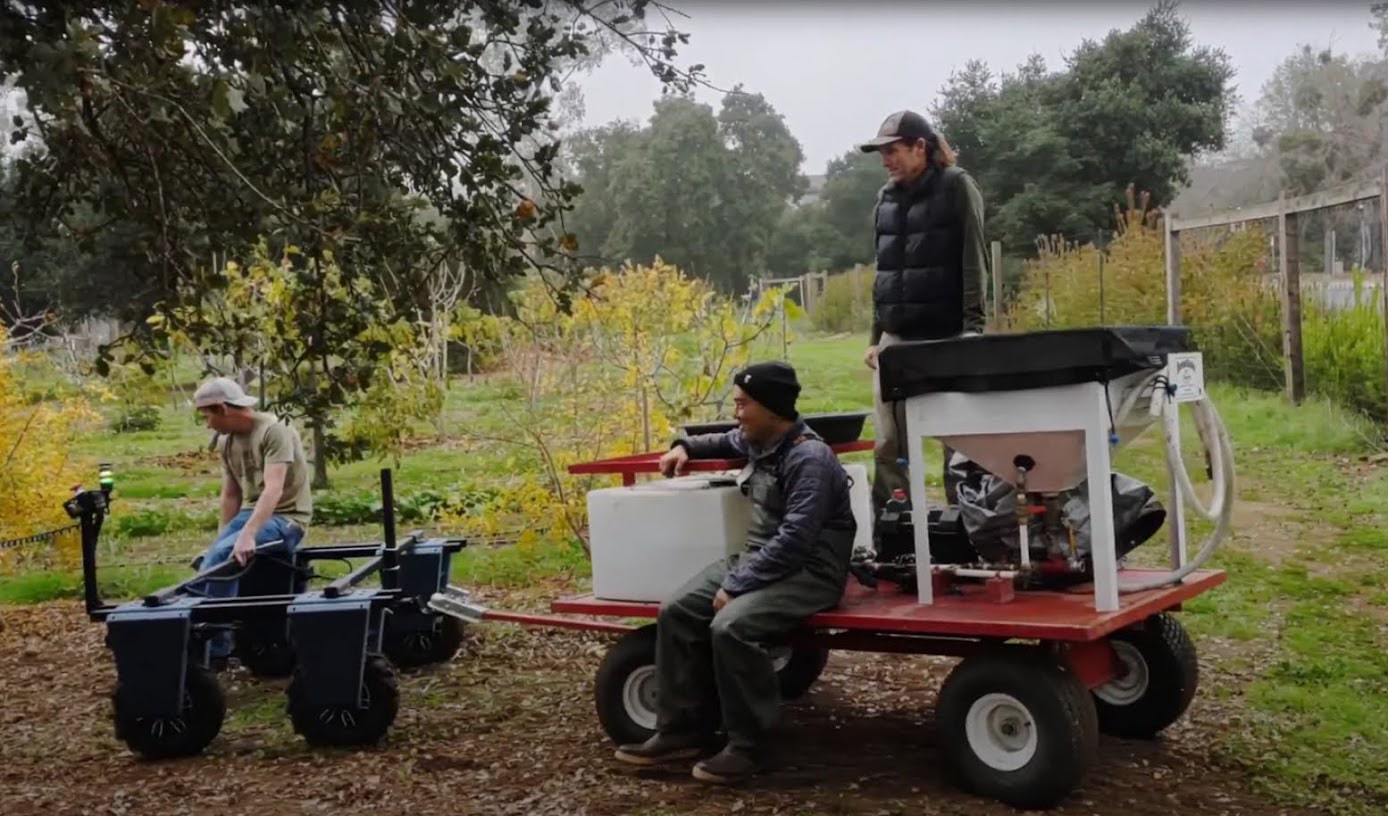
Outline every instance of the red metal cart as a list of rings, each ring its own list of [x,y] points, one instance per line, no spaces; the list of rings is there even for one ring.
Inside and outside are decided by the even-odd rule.
[[[935,574],[933,603],[922,605],[917,594],[886,581],[871,589],[851,579],[840,605],[810,618],[802,631],[780,644],[769,644],[784,700],[806,693],[825,666],[831,650],[943,655],[963,658],[939,690],[935,720],[942,739],[968,748],[943,753],[961,786],[1024,809],[1053,807],[1077,787],[1094,759],[1099,733],[1135,738],[1152,737],[1180,718],[1192,700],[1198,680],[1195,646],[1173,614],[1186,601],[1224,582],[1223,570],[1201,570],[1176,585],[1123,595],[1117,611],[1095,611],[1092,584],[1047,591],[999,591],[1000,580],[979,584],[954,580],[945,572]],[[551,615],[524,615],[459,604],[473,618],[621,633],[598,668],[595,680],[596,712],[606,733],[617,743],[644,741],[654,730],[656,603],[610,601],[587,595],[554,600]],[[575,464],[570,473],[620,475],[624,485],[634,485],[638,475],[657,473],[660,452]],[[690,460],[689,471],[739,470],[741,460]],[[832,446],[840,454],[872,449],[871,440]],[[1118,577],[1136,580],[1160,571],[1123,569]]]

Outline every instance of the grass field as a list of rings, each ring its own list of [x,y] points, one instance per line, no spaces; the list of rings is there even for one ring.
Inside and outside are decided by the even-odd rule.
[[[1276,395],[1215,387],[1211,390],[1234,442],[1239,484],[1235,533],[1213,563],[1230,571],[1229,583],[1189,605],[1183,617],[1217,678],[1204,688],[1228,714],[1228,726],[1212,749],[1212,759],[1250,772],[1264,791],[1279,800],[1353,814],[1388,810],[1388,473],[1373,456],[1383,443],[1377,430],[1323,401],[1289,407]],[[217,461],[206,451],[209,438],[189,410],[164,406],[161,430],[96,436],[81,443],[77,452],[115,464],[119,498],[103,560],[134,565],[107,570],[103,585],[116,598],[186,576],[186,562],[204,547],[216,523]],[[506,424],[506,385],[498,379],[458,380],[448,394],[445,440],[422,439],[394,468],[396,489],[402,500],[423,489],[455,490],[499,480],[531,465],[525,454],[486,439]],[[802,411],[850,411],[871,406],[870,379],[861,361],[862,337],[799,339],[789,351],[804,383]],[[588,566],[578,546],[542,545],[467,549],[455,567],[456,583],[513,586],[549,583],[582,587]],[[0,603],[20,603],[76,595],[76,575],[40,571],[0,578]],[[1154,429],[1118,455],[1115,467],[1166,492],[1159,434]],[[380,462],[358,462],[332,471],[333,487],[319,502],[373,491]],[[309,543],[377,538],[376,526],[314,526]],[[1165,532],[1138,551],[1145,560],[1165,557]],[[1209,525],[1194,524],[1191,545],[1197,546]],[[1193,455],[1195,434],[1186,432],[1187,448]],[[940,461],[932,450],[925,461]]]

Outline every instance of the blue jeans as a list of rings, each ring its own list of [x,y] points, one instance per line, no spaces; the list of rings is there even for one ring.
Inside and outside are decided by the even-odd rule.
[[[238,535],[252,514],[252,509],[244,509],[238,512],[204,553],[198,571],[202,572],[230,559]],[[258,531],[255,537],[255,544],[260,545],[279,539],[283,540],[286,555],[291,554],[296,550],[304,535],[304,528],[297,523],[281,515],[272,515]],[[208,580],[193,588],[211,597],[236,597],[239,581],[233,578],[229,580]],[[224,657],[230,653],[232,646],[231,632],[225,631],[216,634],[211,641],[211,656]]]

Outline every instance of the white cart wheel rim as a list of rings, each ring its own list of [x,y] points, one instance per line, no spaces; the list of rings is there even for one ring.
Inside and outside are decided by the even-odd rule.
[[[1027,707],[1014,697],[1001,693],[990,693],[979,698],[972,704],[965,718],[966,738],[970,748],[982,763],[997,771],[1009,772],[1024,768],[1035,756],[1038,741],[1034,719]]]
[[[774,671],[778,673],[785,669],[791,659],[793,651],[790,647],[780,647],[769,651],[769,655],[772,665]]]
[[[1139,649],[1127,641],[1115,640],[1111,642],[1116,654],[1124,669],[1123,674],[1094,689],[1093,693],[1100,701],[1115,706],[1126,706],[1135,703],[1147,693],[1150,681],[1150,674],[1148,666]]]
[[[657,722],[656,703],[657,686],[655,666],[649,665],[640,667],[629,674],[624,682],[622,694],[624,709],[628,717],[639,727],[649,730],[655,730]]]

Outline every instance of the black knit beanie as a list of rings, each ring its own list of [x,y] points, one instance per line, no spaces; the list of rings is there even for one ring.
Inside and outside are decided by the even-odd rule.
[[[777,415],[792,421],[799,417],[795,404],[801,389],[795,371],[789,364],[781,362],[765,362],[751,365],[734,375],[734,384],[738,386],[750,397]]]

